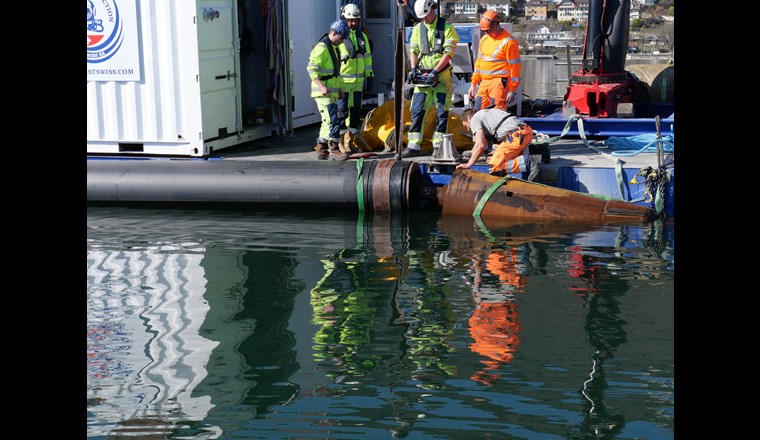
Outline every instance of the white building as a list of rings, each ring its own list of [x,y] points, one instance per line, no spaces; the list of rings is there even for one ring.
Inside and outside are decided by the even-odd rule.
[[[588,0],[561,0],[557,5],[557,21],[578,21],[583,22],[587,21],[589,4]]]
[[[454,14],[474,17],[478,17],[478,9],[493,10],[507,17],[510,16],[510,4],[507,2],[494,2],[490,3],[473,1],[469,1],[465,2],[461,2],[454,4]]]

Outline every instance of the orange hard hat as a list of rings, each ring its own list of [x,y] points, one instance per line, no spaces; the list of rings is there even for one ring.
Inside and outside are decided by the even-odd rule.
[[[485,31],[489,30],[498,26],[501,21],[500,17],[495,11],[491,10],[487,10],[480,18],[480,28]]]

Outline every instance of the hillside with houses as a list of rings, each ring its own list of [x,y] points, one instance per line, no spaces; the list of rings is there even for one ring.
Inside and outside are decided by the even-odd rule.
[[[581,54],[590,0],[522,0],[500,1],[440,0],[442,15],[457,23],[477,22],[481,14],[486,10],[495,10],[501,15],[505,23],[511,23],[513,35],[520,41],[522,54],[539,54],[565,51],[568,45],[575,54]],[[629,52],[634,53],[672,54],[674,50],[674,0],[630,0],[630,19]]]

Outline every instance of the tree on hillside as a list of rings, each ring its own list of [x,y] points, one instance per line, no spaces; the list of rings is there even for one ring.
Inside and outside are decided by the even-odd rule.
[[[666,22],[662,25],[653,30],[653,32],[657,37],[658,39],[669,52],[674,52],[674,26],[672,22]]]

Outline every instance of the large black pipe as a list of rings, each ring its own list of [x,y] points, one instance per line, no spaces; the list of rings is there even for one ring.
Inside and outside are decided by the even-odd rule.
[[[583,66],[590,73],[604,75],[613,75],[624,71],[629,38],[630,0],[590,0],[589,5],[587,27],[584,44],[583,61]]]
[[[243,161],[221,160],[111,160],[87,159],[87,202],[200,203],[238,203],[332,207],[381,212],[396,212],[410,210],[438,209],[435,186],[429,177],[421,173],[419,165],[412,161],[378,160],[337,162],[333,161]]]
[[[583,50],[583,66],[590,72],[599,73],[599,69],[601,65],[603,35],[602,26],[602,9],[605,0],[590,0],[589,6],[586,31]]]
[[[608,13],[608,28],[607,26],[608,37],[605,42],[605,53],[604,57],[606,62],[604,72],[606,74],[614,74],[624,72],[625,68],[629,39],[630,19],[630,0],[611,0],[609,3],[611,9]]]

